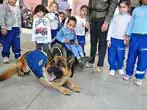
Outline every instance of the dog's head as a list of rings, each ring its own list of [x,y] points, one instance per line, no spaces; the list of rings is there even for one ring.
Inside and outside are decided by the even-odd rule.
[[[47,65],[47,70],[49,74],[54,74],[56,77],[56,79],[59,79],[63,76],[69,74],[71,74],[72,66],[73,62],[71,58],[70,60],[65,58],[66,57],[59,56],[55,56],[51,59],[50,59],[49,63]]]

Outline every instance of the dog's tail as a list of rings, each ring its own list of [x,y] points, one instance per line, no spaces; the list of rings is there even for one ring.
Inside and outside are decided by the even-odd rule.
[[[16,62],[15,64],[11,64],[8,66],[9,65],[4,65],[7,67],[3,67],[4,69],[5,70],[1,70],[3,71],[0,73],[0,81],[1,81],[5,80],[9,78],[13,75],[17,73],[17,71]],[[6,69],[4,68],[8,68]]]

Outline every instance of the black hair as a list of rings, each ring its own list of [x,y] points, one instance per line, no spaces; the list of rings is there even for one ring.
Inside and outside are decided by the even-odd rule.
[[[82,5],[80,9],[81,11],[84,7],[85,8],[88,10],[88,6],[86,5]]]
[[[72,16],[68,18],[67,23],[71,22],[69,21],[75,21],[73,22],[77,23],[77,19],[73,16]]]
[[[130,7],[130,2],[127,0],[120,0],[119,4],[118,4],[120,8],[120,4],[124,4],[129,7]]]
[[[3,4],[3,0],[0,0],[0,4]]]
[[[35,7],[34,14],[35,14],[41,11],[45,14],[49,12],[48,11],[43,5],[38,5]]]
[[[66,15],[65,14],[65,13],[61,11],[60,13],[59,11],[59,15],[62,14]]]

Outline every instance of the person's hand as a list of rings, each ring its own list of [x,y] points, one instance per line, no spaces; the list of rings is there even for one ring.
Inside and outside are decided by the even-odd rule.
[[[89,22],[86,22],[85,26],[88,30],[90,27],[90,26]]]
[[[124,43],[127,47],[129,44],[129,37],[127,36],[125,36]]]
[[[66,39],[65,38],[65,43],[70,43],[70,40]]]
[[[7,29],[8,28],[2,28],[1,32],[2,36],[6,36],[8,32]]]
[[[111,41],[109,39],[107,42],[107,46],[108,48],[111,47]]]
[[[109,24],[105,21],[102,26],[101,29],[102,32],[106,32],[108,29]]]

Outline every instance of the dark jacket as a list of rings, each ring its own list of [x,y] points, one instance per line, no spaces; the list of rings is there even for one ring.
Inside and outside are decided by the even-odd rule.
[[[90,21],[98,18],[103,18],[104,17],[106,22],[110,23],[110,21],[117,6],[118,2],[118,0],[90,0],[89,3],[89,8],[88,15],[89,13],[88,17]]]

